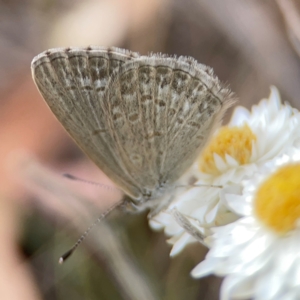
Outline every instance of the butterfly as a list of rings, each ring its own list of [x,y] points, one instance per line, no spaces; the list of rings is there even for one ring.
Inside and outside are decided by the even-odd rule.
[[[160,54],[140,55],[135,52],[113,47],[89,47],[85,48],[60,48],[47,50],[34,58],[31,65],[33,78],[39,91],[56,117],[79,146],[89,157],[127,196],[132,206],[140,209],[161,207],[181,176],[189,169],[219,124],[226,109],[234,103],[233,96],[229,89],[221,84],[210,67],[200,64],[191,57],[174,57]]]

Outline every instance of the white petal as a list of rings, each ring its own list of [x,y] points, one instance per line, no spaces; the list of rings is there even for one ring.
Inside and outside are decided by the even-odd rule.
[[[277,253],[276,268],[276,272],[278,272],[282,274],[283,275],[289,271],[292,267],[294,263],[297,258],[297,255],[299,251],[299,242],[292,236],[291,236],[287,238],[282,238],[280,242],[276,247]]]
[[[252,294],[253,294],[252,285],[253,285],[252,278],[248,277],[248,278],[245,277],[240,274],[233,274],[235,275],[230,275],[226,277],[223,281],[220,292],[220,298],[221,300],[242,299],[246,299],[251,298]]]
[[[254,276],[257,274],[258,274],[264,270],[262,269],[264,269],[268,268],[269,264],[271,264],[273,263],[272,258],[273,260],[273,256],[269,251],[265,251],[265,252],[245,264],[243,264],[241,268],[235,268],[240,272],[241,272],[246,276]]]
[[[220,204],[216,205],[215,205],[206,213],[205,218],[206,223],[208,223],[208,224],[212,223],[215,218],[218,211],[219,205]]]
[[[251,204],[247,203],[244,200],[243,202],[243,197],[239,195],[229,194],[227,194],[225,195],[226,203],[233,211],[234,212],[241,216],[249,216],[253,210]]]
[[[165,230],[164,231],[167,236],[177,235],[182,233],[183,231],[182,227],[177,223],[176,222],[175,220],[171,220],[173,221],[168,224],[170,226],[165,227]]]
[[[152,228],[153,229],[158,231],[162,229],[164,226],[164,225],[159,222],[155,221],[157,220],[152,219],[150,221],[149,219],[149,224]]]
[[[256,162],[258,157],[257,141],[256,143],[256,141],[252,141],[251,155],[250,162]]]
[[[240,106],[239,106],[237,107],[236,107],[233,113],[229,124],[231,125],[229,126],[243,126],[248,121],[250,117],[250,113],[249,110],[244,107]]]
[[[276,107],[280,107],[281,105],[281,99],[280,94],[278,90],[275,86],[271,86],[270,88],[271,90],[270,97],[269,95],[270,103],[271,103]]]
[[[300,258],[298,258],[296,259],[294,264],[290,271],[289,278],[289,285],[293,287],[294,286],[300,286]]]
[[[234,168],[239,166],[239,163],[231,156],[226,153],[225,156],[226,163],[227,163],[229,167]]]
[[[183,233],[179,239],[176,242],[173,246],[171,252],[170,251],[170,256],[172,257],[176,255],[182,251],[183,249],[188,243],[195,242],[196,240],[188,234],[187,233]]]
[[[234,260],[239,254],[239,252],[244,250],[249,243],[251,243],[251,240],[255,240],[255,237],[257,236],[257,232],[255,236],[255,232],[251,234],[251,231],[247,232],[243,237],[239,236],[239,232],[238,229],[242,229],[242,227],[235,226],[236,231],[234,235],[232,231],[231,230],[230,234],[226,233],[222,236],[213,236],[215,239],[212,247],[207,255],[207,257],[233,257]],[[245,234],[245,229],[244,232]]]
[[[221,158],[218,154],[214,153],[213,153],[213,157],[214,157],[215,164],[217,168],[221,173],[225,172],[228,168],[227,164],[224,162],[223,158]]]
[[[252,239],[251,243],[248,245],[243,249],[241,251],[237,256],[243,261],[249,261],[254,258],[256,257],[265,251],[271,246],[274,241],[274,237],[269,235],[269,234],[258,233],[256,237]]]
[[[283,295],[285,296],[279,296],[279,298],[273,300],[299,300],[299,291],[293,290],[292,290],[287,292]]]
[[[192,277],[197,278],[203,277],[208,275],[212,274],[215,267],[218,262],[218,260],[214,259],[205,259],[205,260],[198,264],[191,272]]]
[[[271,300],[279,296],[282,288],[282,277],[280,276],[276,276],[279,274],[274,274],[271,269],[267,272],[257,280],[255,287],[255,297],[258,299]]]
[[[217,226],[222,226],[227,224],[232,223],[236,221],[241,217],[230,211],[226,211],[228,212],[221,212],[217,215],[215,220],[214,221],[214,225]]]

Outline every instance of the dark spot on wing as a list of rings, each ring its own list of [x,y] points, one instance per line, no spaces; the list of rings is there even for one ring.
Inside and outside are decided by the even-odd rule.
[[[166,106],[166,103],[162,100],[156,99],[155,102],[155,104],[160,105],[158,106],[162,107]]]

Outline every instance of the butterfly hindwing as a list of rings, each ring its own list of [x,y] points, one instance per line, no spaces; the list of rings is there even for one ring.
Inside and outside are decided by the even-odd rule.
[[[144,193],[152,192],[152,197],[159,188],[170,186],[189,168],[205,144],[212,131],[214,124],[218,123],[224,111],[231,103],[230,91],[221,87],[217,78],[212,76],[212,69],[190,60],[153,55],[148,57],[143,56],[125,64],[112,77],[109,82],[105,99],[108,103],[108,110],[114,138],[125,166],[129,170],[140,189],[144,189]]]

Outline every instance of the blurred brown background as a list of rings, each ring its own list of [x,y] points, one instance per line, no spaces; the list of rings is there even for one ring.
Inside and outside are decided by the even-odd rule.
[[[71,182],[60,175],[65,172],[90,180],[111,185],[108,179],[86,159],[67,135],[48,109],[38,93],[31,78],[30,65],[32,58],[40,52],[53,47],[98,45],[123,47],[145,54],[152,52],[194,56],[199,62],[212,66],[220,79],[229,84],[240,100],[240,104],[248,107],[269,95],[269,85],[278,86],[284,100],[299,108],[300,83],[300,2],[290,0],[225,0],[91,0],[87,1],[55,0],[24,1],[18,0],[0,0],[0,229],[0,299],[197,299],[218,299],[220,279],[211,277],[200,280],[191,279],[188,272],[205,256],[205,250],[199,245],[192,245],[175,258],[169,258],[170,248],[163,233],[152,232],[147,225],[146,213],[139,215],[131,215],[116,211],[110,216],[106,226],[98,226],[69,261],[61,267],[57,263],[58,257],[74,243],[78,237],[104,209],[121,197],[119,193],[79,182]]]

